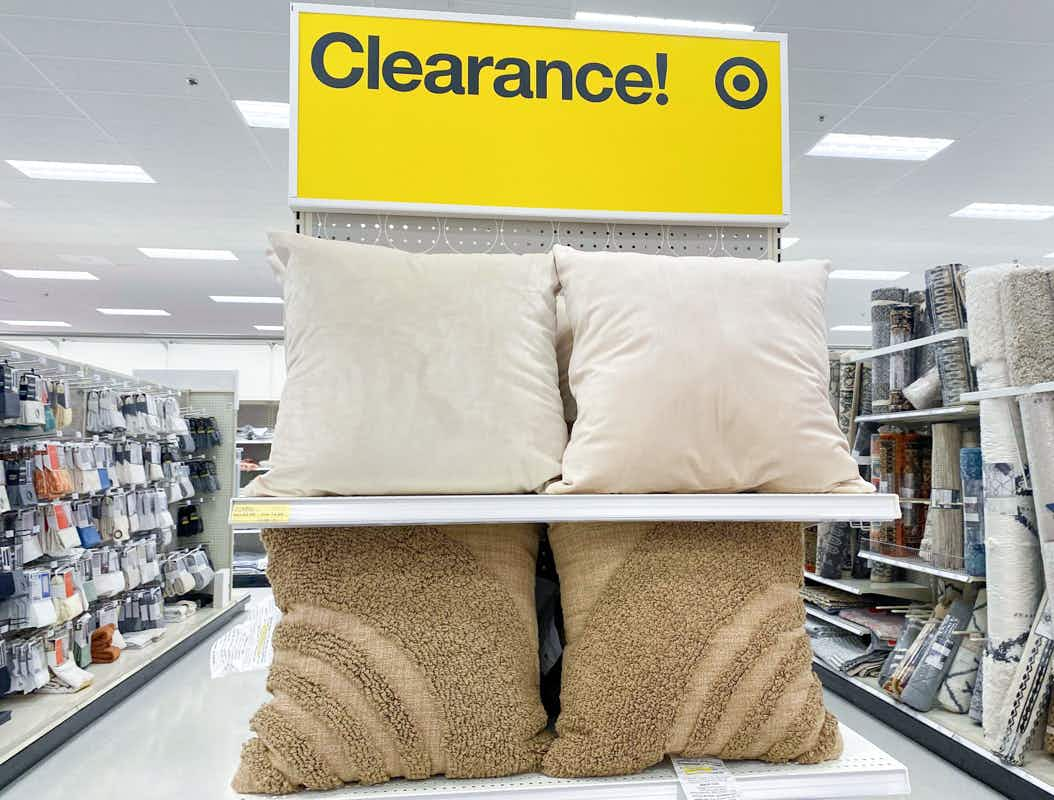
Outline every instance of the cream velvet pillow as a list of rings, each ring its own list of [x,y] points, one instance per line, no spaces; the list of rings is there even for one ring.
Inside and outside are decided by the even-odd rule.
[[[287,371],[271,453],[272,469],[247,486],[250,496],[275,496],[532,492],[559,475],[561,455],[567,439],[558,384],[555,348],[555,270],[552,254],[510,255],[415,254],[386,247],[331,241],[285,233],[270,234],[276,270],[284,285]]]
[[[862,479],[827,398],[828,368],[824,306],[829,262],[816,260],[783,262],[731,258],[679,257],[632,253],[585,253],[561,245],[553,248],[573,339],[568,378],[578,412],[563,460],[563,479],[547,488],[552,493],[718,492],[868,492],[874,489]]]

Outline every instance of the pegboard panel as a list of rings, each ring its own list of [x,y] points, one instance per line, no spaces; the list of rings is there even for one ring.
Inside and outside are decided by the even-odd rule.
[[[775,228],[736,226],[662,225],[481,218],[448,218],[327,212],[302,212],[299,216],[300,232],[320,238],[388,246],[412,252],[497,253],[545,252],[555,244],[564,244],[582,250],[602,250],[653,253],[681,256],[729,256],[745,258],[775,258],[777,233]]]
[[[238,493],[236,450],[236,409],[234,392],[222,391],[202,391],[192,390],[184,393],[184,407],[214,418],[222,439],[222,444],[208,451],[208,457],[215,461],[220,487],[218,492],[197,498],[205,532],[198,536],[181,538],[177,544],[206,544],[215,569],[231,568],[233,560],[233,534],[228,521],[231,498]]]

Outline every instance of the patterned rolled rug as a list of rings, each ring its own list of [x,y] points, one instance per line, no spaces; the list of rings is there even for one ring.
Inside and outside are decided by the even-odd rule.
[[[993,748],[999,743],[999,715],[1016,667],[1021,658],[1041,598],[1044,584],[1032,497],[1024,492],[1024,467],[1018,453],[1008,398],[981,400],[980,410],[986,570],[988,597],[988,633],[983,662],[983,720],[986,743]],[[964,275],[972,358],[978,374],[978,384],[983,390],[1009,386],[1000,284],[1010,265],[972,269]]]
[[[275,657],[267,682],[274,699],[258,711],[250,724],[257,737],[246,743],[232,786],[238,792],[277,794],[307,789],[331,789],[350,782],[374,784],[399,776],[418,779],[441,773],[451,777],[485,777],[537,771],[548,742],[547,717],[541,703],[534,598],[535,565],[540,528],[532,525],[297,529],[265,531],[263,537],[269,555],[269,577],[283,617],[274,634]]]
[[[963,637],[949,671],[937,695],[937,701],[940,707],[949,712],[963,714],[969,711],[977,685],[978,672],[983,648],[983,643],[976,637],[984,637],[987,633],[987,591],[981,588],[978,592],[969,621],[964,628],[970,635]]]
[[[898,287],[884,287],[872,290],[871,294],[870,311],[872,331],[872,350],[890,345],[890,307],[908,301],[908,290]],[[889,412],[890,374],[889,358],[878,358],[873,361],[872,384],[872,413],[877,414]]]
[[[551,525],[549,537],[561,579],[566,639],[560,716],[556,724],[557,737],[542,763],[546,774],[568,777],[626,774],[639,771],[673,754],[813,763],[837,757],[842,747],[836,719],[824,710],[821,686],[811,670],[811,648],[803,627],[804,609],[800,596],[802,548],[798,523],[577,523]]]
[[[948,264],[928,269],[925,274],[927,293],[927,305],[934,334],[948,332],[964,328],[966,324],[966,313],[961,282],[963,273],[961,264]],[[935,343],[937,365],[940,373],[943,405],[948,406],[957,404],[961,394],[973,390],[975,382],[970,360],[970,347],[967,339],[958,338]]]

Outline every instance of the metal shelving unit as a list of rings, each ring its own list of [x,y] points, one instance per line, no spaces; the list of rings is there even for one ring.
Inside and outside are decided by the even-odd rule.
[[[910,600],[922,600],[929,599],[932,591],[927,587],[906,581],[884,582],[873,582],[869,579],[851,578],[832,579],[821,577],[810,572],[803,570],[803,575],[806,579],[842,590],[854,595],[875,595],[893,597]]]
[[[979,419],[979,409],[977,405],[963,404],[938,408],[857,416],[854,420],[858,423],[894,424],[906,426],[921,426],[943,422],[967,421]]]
[[[859,636],[870,636],[873,632],[865,626],[852,622],[837,615],[826,612],[806,602],[805,609],[807,616],[815,618]]]
[[[959,399],[964,402],[977,402],[981,400],[1010,397],[1017,397],[1025,395],[1054,392],[1054,381],[1019,387],[1009,387],[977,391],[962,394]]]
[[[896,520],[900,515],[899,497],[888,494],[743,494],[555,495],[459,495],[268,498],[237,497],[232,499],[230,523],[235,528],[330,527],[370,525],[456,524],[591,521],[779,521]]]
[[[961,571],[939,568],[920,558],[914,557],[891,556],[877,552],[861,550],[859,556],[870,561],[881,562],[916,572],[923,573],[947,580],[959,583],[985,583],[985,576],[973,576]]]
[[[962,338],[968,338],[968,329],[958,329],[957,330],[944,332],[925,337],[914,339],[898,344],[865,351],[857,351],[850,359],[853,363],[870,360],[895,353],[918,348],[926,345],[948,340]]]

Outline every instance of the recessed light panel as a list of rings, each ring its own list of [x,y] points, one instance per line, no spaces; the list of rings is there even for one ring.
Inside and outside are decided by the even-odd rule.
[[[112,308],[97,308],[98,312],[105,315],[128,316],[170,316],[169,312],[161,309]]]
[[[33,320],[0,320],[3,324],[22,327],[70,327],[69,323],[61,321]]]
[[[136,165],[64,162],[7,160],[7,163],[28,177],[37,179],[106,182],[147,183],[155,183],[154,179],[140,167]]]
[[[828,133],[806,154],[810,156],[919,161],[925,161],[952,144],[955,140],[917,137],[900,137],[856,134]]]
[[[742,32],[750,32],[755,30],[754,25],[683,19],[676,19],[578,11],[575,17],[576,21],[598,22],[604,24],[625,24],[637,26],[651,26],[714,30]]]
[[[284,331],[284,325],[263,325],[259,324],[254,326],[254,328],[259,331],[275,331],[279,332]]]
[[[954,212],[950,216],[960,218],[989,219],[1023,221],[1040,221],[1049,219],[1054,216],[1054,206],[1025,204],[974,202]]]
[[[83,271],[49,270],[31,269],[4,269],[3,272],[14,278],[29,279],[58,280],[82,280],[93,281],[98,279],[95,275],[89,272]]]
[[[209,296],[213,301],[219,303],[265,304],[281,304],[284,302],[282,297],[266,296]]]
[[[289,124],[290,107],[288,103],[282,102],[257,101],[249,100],[235,100],[235,104],[248,125],[255,127],[282,129],[287,129]]]
[[[228,250],[193,249],[177,248],[162,248],[140,247],[138,251],[151,258],[177,260],[199,260],[222,261],[234,261],[238,260],[235,254]]]
[[[838,269],[830,272],[828,276],[832,279],[853,280],[882,281],[893,281],[907,276],[910,272],[904,271],[880,270],[850,270]]]
[[[831,328],[831,331],[840,332],[869,332],[872,330],[872,326],[868,325],[839,325]]]

